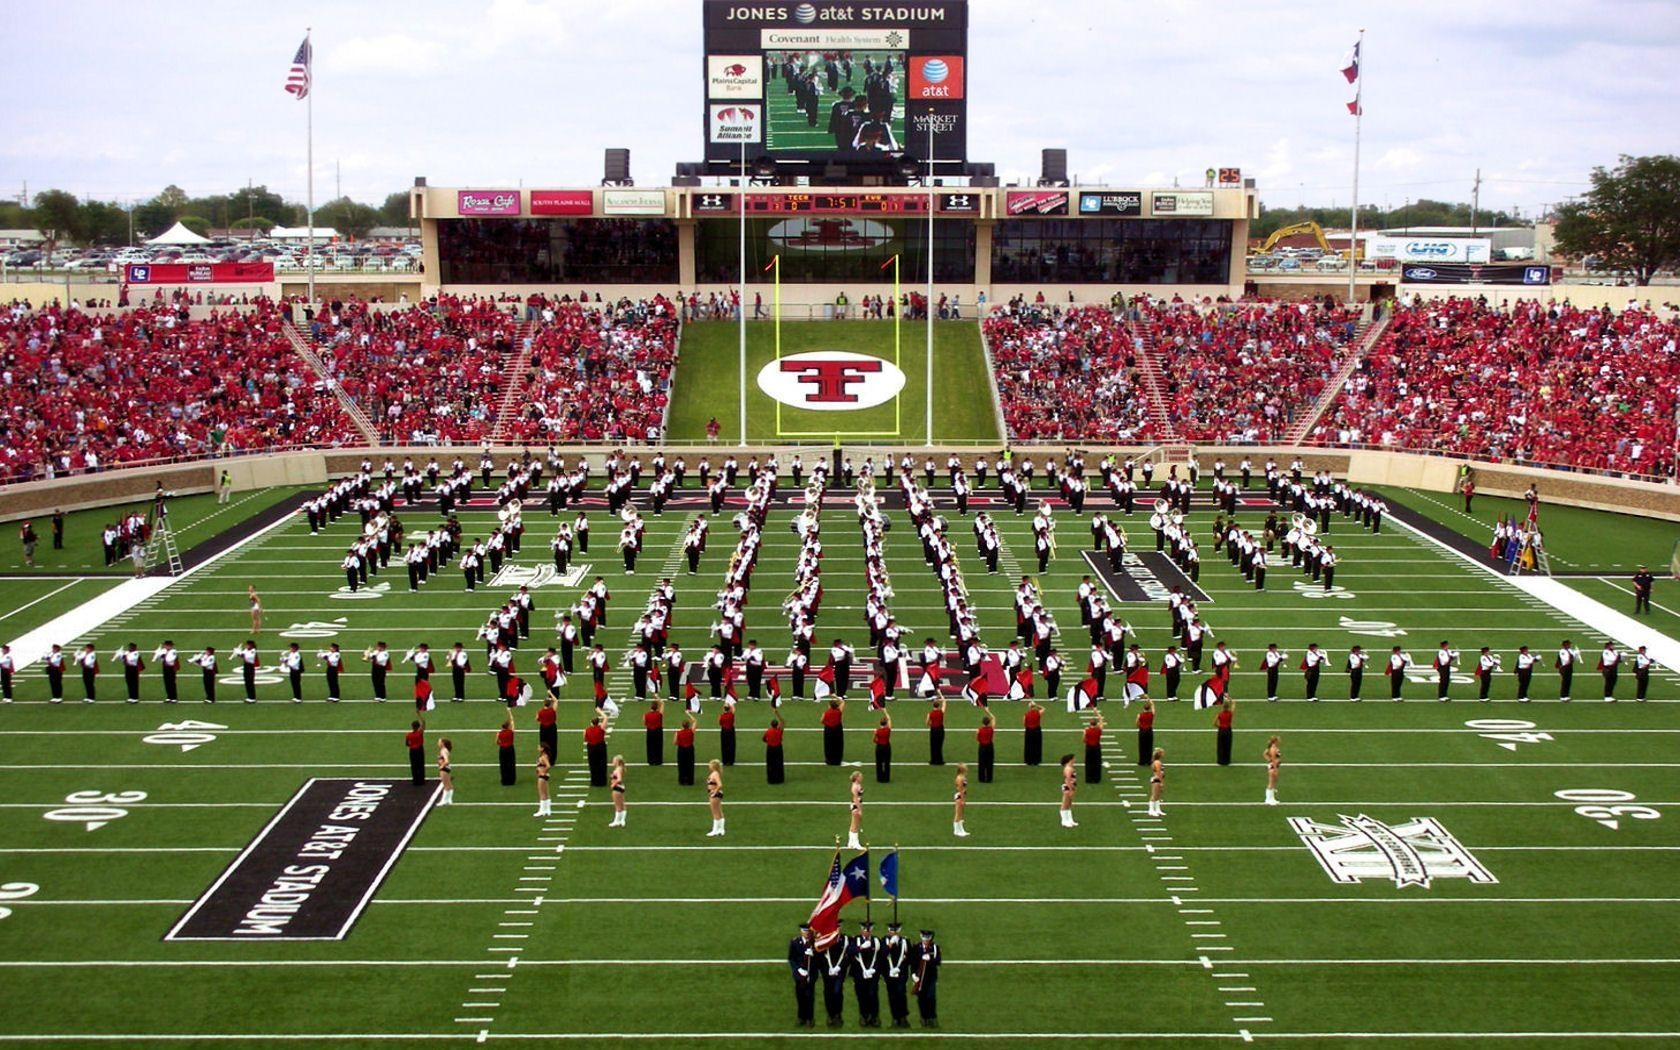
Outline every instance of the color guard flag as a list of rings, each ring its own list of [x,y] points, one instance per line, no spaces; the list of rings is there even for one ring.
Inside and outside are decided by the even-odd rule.
[[[816,934],[816,945],[819,950],[825,948],[839,937],[839,915],[845,904],[859,897],[866,898],[870,896],[869,860],[867,850],[842,866],[839,853],[835,854],[825,887],[808,921]]]
[[[883,677],[878,674],[871,679],[869,684],[870,704],[871,709],[884,709],[887,690],[887,683]]]
[[[983,673],[972,678],[964,687],[961,693],[962,697],[976,706],[986,706],[990,695],[989,683]]]
[[[924,670],[917,684],[916,695],[920,698],[927,699],[936,696],[938,692],[938,680],[930,667]]]
[[[777,707],[780,705],[782,693],[777,676],[773,674],[768,677],[767,684],[767,688],[773,707]]]
[[[825,699],[834,692],[835,676],[835,668],[831,659],[817,675],[813,687],[813,698],[819,701]]]
[[[1098,695],[1096,679],[1087,677],[1070,688],[1067,698],[1067,711],[1072,713],[1094,706]]]
[[[898,882],[899,866],[899,852],[895,850],[881,859],[878,870],[878,876],[883,892],[890,897],[897,898],[899,894]]]
[[[1031,698],[1033,694],[1033,672],[1029,669],[1022,669],[1016,676],[1012,684],[1008,695],[1010,700],[1018,700]]]
[[[284,90],[299,100],[305,99],[309,92],[311,84],[312,46],[307,35],[296,52],[286,79]]]
[[[1197,709],[1207,709],[1219,705],[1223,699],[1226,687],[1223,678],[1215,677],[1197,688],[1194,695],[1194,702]]]
[[[429,712],[435,710],[436,706],[432,688],[428,680],[421,680],[415,683],[414,689],[416,704],[420,710]]]

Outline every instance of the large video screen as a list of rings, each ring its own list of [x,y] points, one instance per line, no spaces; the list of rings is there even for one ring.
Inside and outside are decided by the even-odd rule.
[[[747,4],[726,0],[704,0],[706,159],[724,161],[763,155],[790,160],[843,162],[906,154],[925,161],[930,149],[938,167],[949,171],[966,161],[967,0],[931,0],[913,5],[819,4]]]

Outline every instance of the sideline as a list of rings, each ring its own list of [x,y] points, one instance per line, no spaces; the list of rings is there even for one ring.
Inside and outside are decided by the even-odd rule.
[[[215,552],[188,568],[180,576],[144,577],[127,580],[58,617],[18,637],[10,643],[16,656],[16,670],[22,671],[41,662],[52,644],[59,642],[69,649],[71,644],[92,634],[118,616],[133,610],[233,553],[244,549],[253,542],[290,523],[298,512],[294,509],[265,526]]]

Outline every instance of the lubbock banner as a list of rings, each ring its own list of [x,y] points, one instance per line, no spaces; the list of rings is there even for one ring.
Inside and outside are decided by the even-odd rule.
[[[180,263],[128,264],[124,278],[131,284],[246,283],[267,283],[274,281],[274,267],[272,263],[223,263],[189,264]]]

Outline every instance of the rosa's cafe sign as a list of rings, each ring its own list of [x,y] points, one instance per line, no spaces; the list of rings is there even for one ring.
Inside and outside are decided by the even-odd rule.
[[[761,390],[773,399],[790,407],[819,411],[853,411],[875,407],[889,402],[902,391],[907,377],[895,364],[876,357],[847,351],[814,351],[785,356],[767,363],[758,373],[757,382]]]

